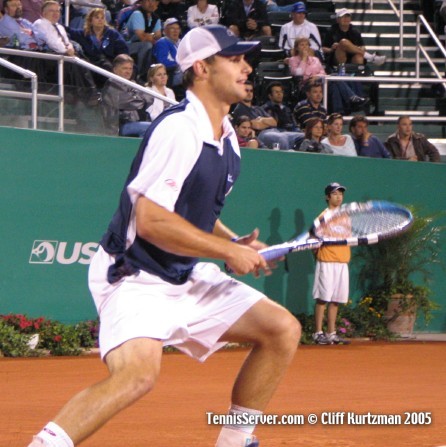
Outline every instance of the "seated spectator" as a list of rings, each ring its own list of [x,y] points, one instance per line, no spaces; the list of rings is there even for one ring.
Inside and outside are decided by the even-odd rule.
[[[333,152],[329,145],[321,142],[324,135],[324,130],[325,128],[323,119],[317,118],[310,118],[307,122],[305,129],[305,138],[300,146],[299,150],[308,152],[332,154]]]
[[[246,81],[246,97],[242,102],[238,103],[232,113],[232,116],[236,119],[243,115],[248,116],[251,121],[251,126],[256,132],[257,138],[261,147],[273,148],[273,145],[278,143],[280,148],[288,148],[289,142],[288,136],[277,129],[277,120],[271,116],[261,107],[253,104],[254,94],[253,85],[251,81]]]
[[[327,144],[331,149],[335,155],[353,156],[357,156],[355,145],[351,136],[342,134],[343,126],[343,119],[342,115],[335,113],[330,114],[327,120],[327,130],[328,134],[327,137],[322,140],[322,143]]]
[[[161,26],[161,21],[159,17],[155,12],[158,8],[159,0],[141,0],[140,6],[135,9],[130,16],[125,25],[125,33],[128,37],[130,55],[136,59],[137,73],[137,80],[145,80],[149,66],[151,65],[152,53],[152,49],[156,42],[162,37]]]
[[[259,147],[259,142],[255,137],[255,133],[251,126],[251,122],[249,117],[245,115],[241,115],[236,119],[234,121],[234,129],[235,129],[238,141],[240,147],[257,148]]]
[[[266,112],[276,120],[277,124],[276,130],[281,132],[288,137],[288,143],[286,146],[280,145],[279,148],[283,150],[293,149],[297,149],[300,145],[304,138],[304,134],[300,130],[297,125],[290,108],[283,103],[284,95],[283,85],[278,81],[273,81],[267,87],[267,94],[269,99],[262,107]]]
[[[40,45],[37,41],[32,28],[32,23],[23,17],[23,10],[21,0],[4,0],[3,5],[3,9],[4,13],[0,20],[0,35],[11,39],[7,45],[9,47],[14,47],[27,50],[35,50],[39,49]],[[16,42],[12,41],[17,38]]]
[[[189,7],[187,11],[187,24],[190,29],[201,26],[214,24],[218,24],[220,19],[218,8],[216,5],[210,4],[209,5],[208,0],[197,0],[195,5]]]
[[[227,12],[226,22],[229,28],[235,35],[244,39],[251,39],[257,36],[263,35],[270,36],[272,35],[272,30],[269,23],[265,4],[260,0],[235,0],[231,5]]]
[[[92,63],[101,68],[112,71],[112,63],[115,57],[120,54],[129,54],[129,50],[127,44],[121,34],[106,24],[104,9],[97,8],[93,8],[88,13],[85,20],[84,29],[68,29],[69,37],[78,43],[82,48],[84,56]]]
[[[154,64],[149,68],[146,85],[158,93],[172,100],[176,100],[174,91],[167,87],[168,74],[167,73],[166,68],[163,64],[157,63],[159,64]],[[153,98],[153,104],[149,106],[147,110],[150,120],[152,121],[158,117],[166,108],[170,107],[170,104],[157,98]]]
[[[326,35],[323,44],[323,51],[326,57],[327,63],[330,67],[337,66],[344,63],[363,64],[367,61],[376,65],[380,65],[384,64],[386,60],[386,56],[378,56],[376,53],[372,54],[366,51],[363,39],[360,32],[351,25],[352,14],[348,9],[342,8],[336,12],[336,23],[332,26],[330,30]]]
[[[385,143],[386,147],[395,159],[415,161],[424,161],[439,162],[441,158],[438,149],[426,139],[425,135],[413,131],[413,124],[411,118],[406,116],[400,116],[397,121],[397,128],[396,132],[388,137]]]
[[[326,73],[319,59],[313,55],[313,50],[311,49],[309,39],[304,37],[295,39],[291,58],[287,58],[283,61],[289,65],[291,75],[302,77],[301,87],[309,80],[317,80],[318,78],[325,77]],[[357,82],[338,81],[329,83],[328,87],[331,111],[347,115],[353,110],[357,110],[365,106],[370,100],[359,95],[363,92],[361,83]]]
[[[177,87],[182,85],[182,73],[179,66],[176,61],[177,49],[181,39],[180,38],[181,28],[177,18],[168,18],[164,25],[164,37],[163,37],[157,41],[154,47],[154,55],[157,61],[166,67],[169,77],[170,82],[168,83],[169,87]]]
[[[355,115],[349,123],[349,130],[352,135],[358,156],[363,156],[375,158],[392,158],[389,152],[378,138],[369,132],[368,127],[369,122],[365,116],[359,115]]]
[[[68,37],[65,28],[59,23],[61,12],[61,8],[58,2],[53,0],[49,0],[44,3],[42,7],[42,17],[33,23],[33,31],[38,41],[44,43],[47,50],[67,56],[76,56],[77,54],[75,47]],[[65,84],[74,86],[78,88],[77,95],[82,99],[88,101],[89,105],[97,105],[99,98],[94,80],[90,71],[85,68],[75,64],[67,63],[64,66],[64,72]],[[47,81],[57,83],[57,64],[46,64],[50,67],[52,65],[52,72],[48,67],[47,75]]]
[[[305,86],[305,91],[307,99],[300,101],[296,106],[293,112],[295,120],[301,129],[305,129],[308,120],[316,117],[325,120],[327,116],[327,111],[322,104],[323,96],[322,84],[319,82],[310,80]]]
[[[108,129],[116,129],[117,124],[119,127],[119,136],[130,136],[143,137],[150,124],[147,120],[147,113],[146,111],[153,101],[153,97],[131,87],[110,79],[106,83],[102,91],[102,110],[105,124]],[[134,63],[133,59],[127,54],[117,55],[113,62],[113,72],[127,80],[131,80],[133,75]]]
[[[279,45],[290,53],[295,46],[295,40],[304,37],[309,39],[310,45],[311,48],[316,55],[321,54],[322,43],[319,31],[317,27],[314,23],[309,22],[306,18],[307,11],[304,2],[301,1],[294,4],[291,14],[292,21],[289,22],[283,25],[280,30],[279,41]]]

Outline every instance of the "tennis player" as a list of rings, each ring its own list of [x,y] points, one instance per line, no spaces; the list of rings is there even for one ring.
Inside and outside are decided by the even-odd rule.
[[[29,447],[70,447],[80,444],[119,412],[152,390],[159,374],[163,345],[172,345],[201,362],[227,342],[250,342],[254,345],[235,380],[230,403],[229,413],[261,414],[271,398],[293,357],[300,337],[300,325],[288,311],[259,292],[221,272],[215,264],[198,262],[199,256],[224,261],[236,275],[270,273],[267,263],[257,252],[264,244],[257,240],[258,230],[240,238],[218,219],[224,202],[239,173],[240,154],[235,133],[227,117],[230,105],[243,100],[246,94],[245,82],[252,70],[244,55],[259,43],[240,41],[223,26],[212,25],[194,29],[185,35],[178,48],[177,61],[183,72],[187,91],[186,99],[159,116],[148,130],[132,165],[115,214],[90,266],[89,285],[101,320],[100,341],[101,355],[109,370],[109,377],[76,395],[62,409],[35,437]],[[253,447],[259,444],[253,434],[255,426],[235,425],[223,426],[216,443],[217,447]]]

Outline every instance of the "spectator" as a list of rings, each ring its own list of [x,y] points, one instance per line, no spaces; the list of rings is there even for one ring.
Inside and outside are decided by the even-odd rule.
[[[21,0],[4,0],[3,5],[4,14],[0,21],[0,35],[10,39],[8,46],[13,47],[17,46],[17,42],[13,43],[13,39],[17,38],[19,47],[20,49],[31,50],[37,50],[40,46],[34,34],[31,22],[23,17],[23,10]]]
[[[377,158],[392,158],[389,152],[378,138],[370,133],[368,129],[368,120],[365,116],[357,115],[352,118],[349,124],[350,133],[352,134],[357,153],[359,156],[363,156]]]
[[[313,55],[313,51],[310,47],[309,39],[305,37],[301,37],[294,40],[294,47],[292,51],[293,56],[284,60],[285,63],[289,65],[292,76],[302,76],[301,87],[309,80],[325,77],[326,73],[319,59]],[[330,104],[332,111],[343,114],[347,114],[352,110],[357,110],[363,107],[369,102],[369,98],[365,98],[359,95],[363,92],[360,82],[337,81],[329,83]]]
[[[328,136],[321,141],[328,145],[332,150],[335,155],[353,156],[357,156],[355,145],[351,136],[342,134],[343,126],[343,116],[337,113],[329,114],[327,121]]]
[[[37,40],[45,43],[46,48],[53,52],[67,56],[73,56],[77,55],[74,45],[68,38],[65,28],[59,23],[61,12],[61,8],[58,2],[53,0],[49,0],[44,3],[42,7],[42,18],[33,23],[33,30]],[[98,105],[98,101],[99,97],[97,91],[96,86],[90,71],[85,68],[75,64],[68,63],[64,65],[64,72],[65,84],[74,86],[78,89],[75,96],[87,101],[91,106]],[[47,69],[47,81],[57,83],[57,68],[56,64],[47,64],[50,68]]]
[[[396,132],[388,137],[385,143],[386,147],[395,159],[415,161],[423,161],[440,162],[440,155],[438,150],[434,145],[430,143],[424,135],[413,131],[413,124],[411,118],[406,116],[400,116],[397,121],[397,128]]]
[[[167,87],[168,74],[167,73],[166,68],[163,64],[157,63],[159,64],[153,64],[149,69],[147,79],[147,86],[158,93],[172,100],[176,100],[174,91]],[[170,104],[161,100],[162,99],[154,98],[153,103],[147,110],[150,120],[152,121],[158,117],[160,113],[170,106]]]
[[[237,36],[247,39],[251,39],[256,36],[262,35],[271,36],[272,34],[272,30],[269,23],[265,4],[260,0],[235,0],[235,1],[228,10],[228,14],[226,20],[230,30]]]
[[[333,154],[333,150],[326,144],[321,142],[324,134],[324,122],[322,119],[315,117],[317,118],[310,118],[307,122],[305,129],[305,138],[298,150],[307,152]]]
[[[234,121],[234,128],[236,132],[238,142],[240,147],[256,148],[260,147],[258,141],[255,137],[255,133],[251,126],[251,122],[249,117],[245,115],[241,115],[236,119]]]
[[[269,99],[262,107],[265,111],[277,121],[277,125],[276,130],[281,132],[288,137],[288,143],[286,146],[280,145],[280,149],[285,150],[298,148],[304,139],[304,135],[297,126],[291,109],[283,103],[284,95],[283,85],[278,81],[273,81],[267,87],[267,94]]]
[[[145,80],[148,69],[151,64],[152,54],[152,49],[156,42],[162,37],[161,28],[161,21],[159,17],[155,12],[158,8],[159,0],[141,0],[140,6],[133,11],[125,25],[126,31],[128,35],[130,55],[136,58],[137,72],[137,80]]]
[[[351,256],[351,251],[349,246],[332,246],[326,245],[316,250],[316,266],[313,290],[313,297],[315,301],[315,333],[313,333],[313,339],[316,344],[326,345],[329,344],[348,344],[349,342],[339,337],[336,332],[336,319],[338,312],[339,305],[347,303],[349,295],[349,270],[348,266]],[[329,210],[333,211],[341,206],[346,188],[338,183],[331,183],[325,187],[325,198],[328,206],[326,210],[322,213],[320,217]],[[324,335],[323,328],[323,322],[326,307],[328,307],[327,312],[327,331]]]
[[[325,53],[328,65],[332,67],[344,63],[363,64],[367,61],[378,66],[384,64],[386,60],[386,56],[378,56],[376,53],[372,54],[366,51],[363,39],[359,31],[354,28],[351,24],[352,13],[347,9],[343,8],[336,12],[336,22],[331,29],[326,35],[323,44],[323,52]]]
[[[299,38],[304,37],[309,39],[311,48],[316,55],[321,55],[320,51],[322,47],[321,39],[319,31],[316,25],[308,21],[306,18],[307,11],[304,2],[301,1],[294,4],[291,14],[292,21],[289,22],[283,25],[280,30],[279,41],[280,46],[289,52],[294,48],[295,40]]]
[[[92,63],[101,68],[111,71],[114,58],[120,54],[129,54],[128,46],[121,34],[106,24],[105,13],[104,9],[98,8],[94,8],[89,11],[86,17],[83,30],[69,28],[68,32],[71,39],[81,45],[85,57]]]
[[[131,136],[142,137],[150,124],[147,120],[147,109],[153,102],[153,97],[131,87],[110,79],[106,83],[102,91],[102,110],[105,123],[108,129],[114,129],[118,126],[120,136]],[[113,73],[130,81],[133,75],[134,63],[133,59],[127,54],[117,55],[113,62]]]
[[[279,144],[279,147],[287,148],[289,144],[289,139],[287,135],[279,130],[277,130],[277,122],[275,118],[271,116],[261,107],[253,105],[254,94],[252,82],[246,80],[246,96],[244,100],[237,104],[232,114],[235,119],[236,119],[242,115],[247,115],[251,121],[252,128],[256,131],[257,137],[261,147],[265,147],[272,148],[274,144]]]
[[[296,123],[297,122],[301,129],[305,129],[308,120],[316,117],[325,120],[327,116],[327,111],[322,104],[323,96],[322,83],[315,81],[310,81],[305,86],[305,90],[307,99],[300,101],[296,106],[293,112]]]
[[[220,18],[218,8],[216,5],[210,4],[209,5],[208,0],[197,0],[195,5],[189,7],[187,11],[187,24],[190,29],[201,26],[213,24],[218,24]]]
[[[88,2],[90,6],[82,6],[81,4],[71,3],[72,9],[71,8],[69,27],[75,29],[83,29],[85,24],[85,20],[88,14],[92,8],[95,9],[92,5],[97,5],[96,8],[103,9],[106,23],[111,23],[112,19],[110,11],[107,10],[101,0],[89,0]]]
[[[164,25],[164,36],[156,42],[154,49],[154,55],[157,61],[165,66],[171,82],[168,83],[169,87],[176,87],[182,85],[182,73],[179,66],[176,61],[177,49],[181,39],[180,38],[181,28],[177,18],[168,18]]]

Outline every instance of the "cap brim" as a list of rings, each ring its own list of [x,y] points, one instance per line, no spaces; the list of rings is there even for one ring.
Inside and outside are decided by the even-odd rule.
[[[238,55],[245,54],[253,50],[259,46],[261,42],[259,41],[239,41],[234,44],[230,46],[225,48],[217,53],[215,54],[222,56],[233,56]]]

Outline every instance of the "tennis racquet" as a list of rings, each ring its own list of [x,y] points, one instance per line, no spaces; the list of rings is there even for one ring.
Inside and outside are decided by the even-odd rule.
[[[384,201],[370,201],[363,203],[355,202],[343,205],[335,210],[326,212],[320,217],[315,219],[309,231],[290,241],[268,247],[258,252],[268,261],[272,261],[292,252],[318,248],[324,245],[347,245],[351,246],[375,244],[382,240],[398,235],[409,228],[413,221],[413,216],[409,210],[400,205]]]

